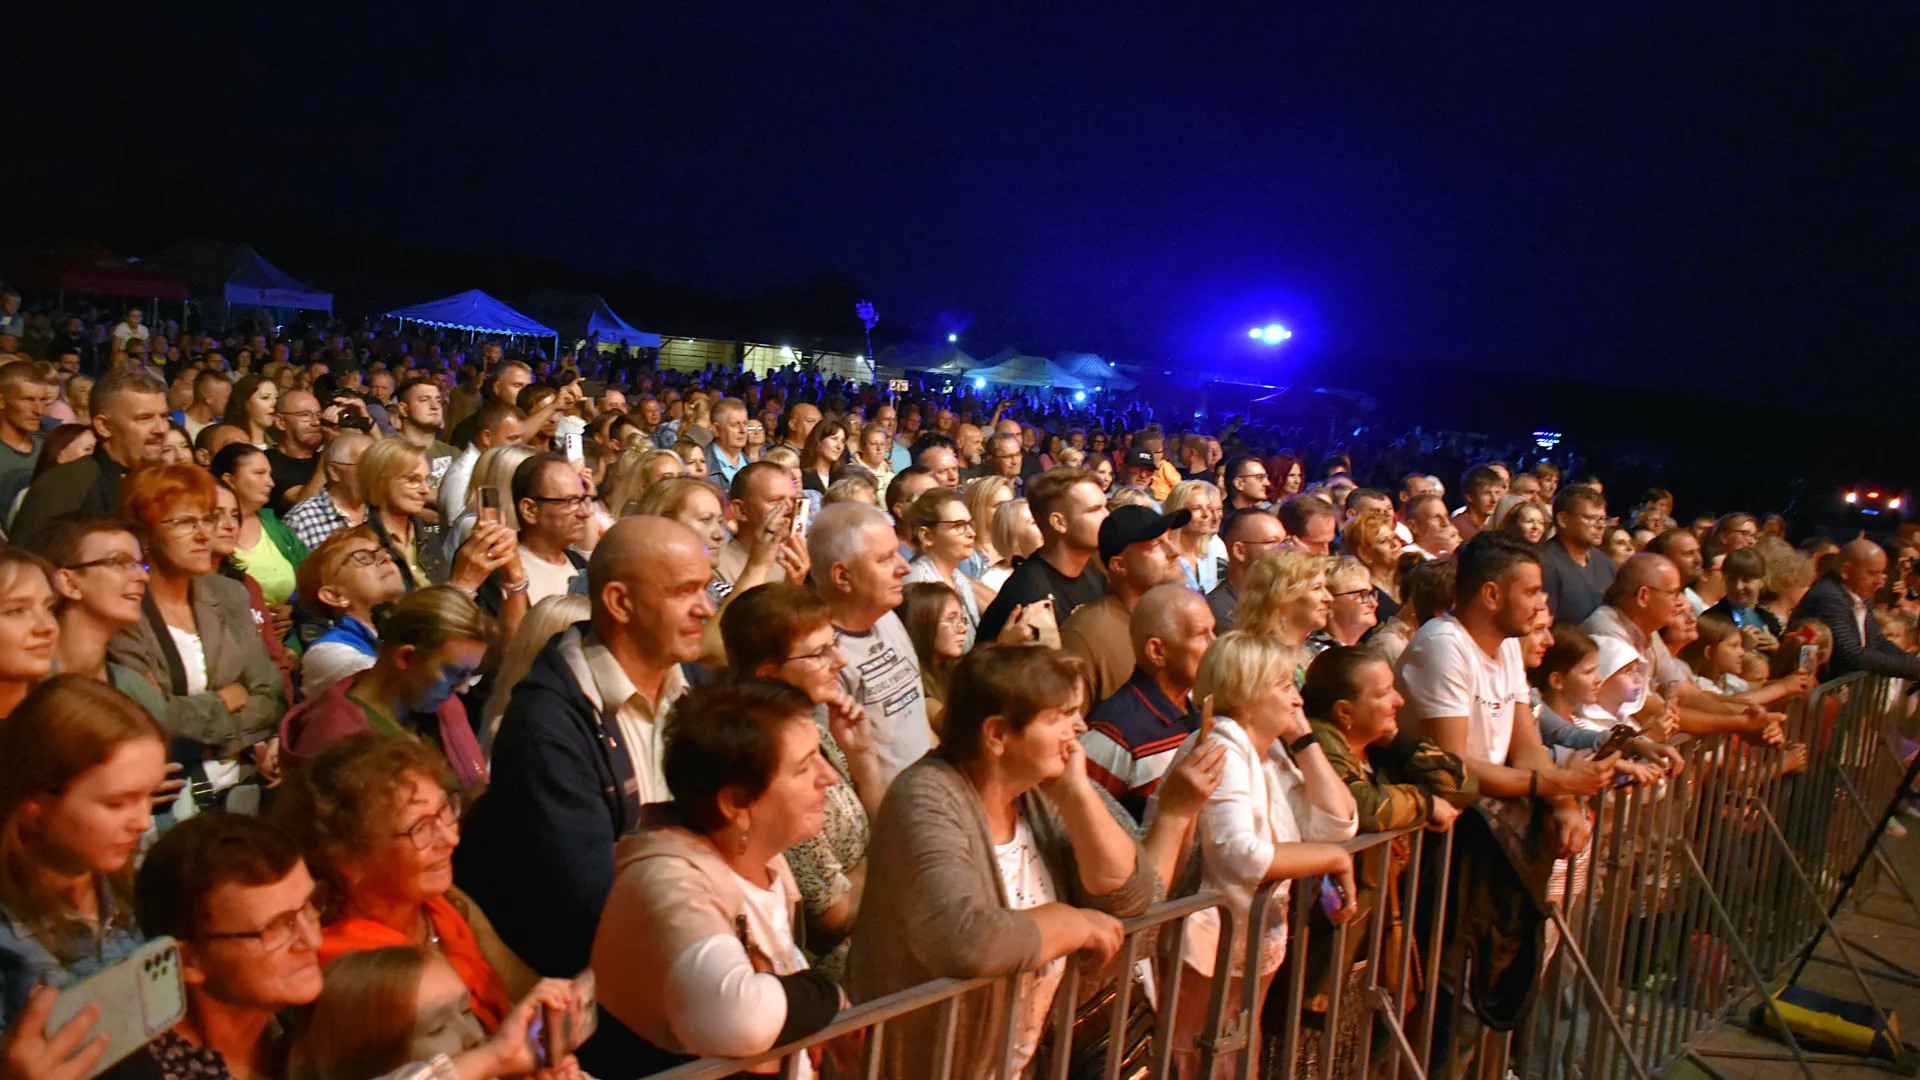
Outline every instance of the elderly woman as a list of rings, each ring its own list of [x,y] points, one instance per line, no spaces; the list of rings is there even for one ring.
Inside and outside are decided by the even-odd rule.
[[[268,505],[275,484],[267,454],[246,443],[235,443],[214,454],[210,472],[236,494],[241,519],[231,562],[259,583],[264,600],[272,608],[286,607],[296,587],[296,570],[310,551]]]
[[[954,1077],[981,1078],[996,1074],[999,1035],[1012,1023],[1012,1076],[1024,1071],[1040,1041],[1066,962],[1083,949],[1103,964],[1117,952],[1124,936],[1118,919],[1141,913],[1152,902],[1158,883],[1152,863],[1089,778],[1078,734],[1084,730],[1086,675],[1077,661],[1049,647],[1019,646],[982,648],[963,657],[952,672],[942,746],[898,775],[889,793],[890,811],[875,821],[862,917],[855,927],[849,982],[856,998],[865,1002],[937,977],[1002,977],[1025,971],[1014,995],[973,995],[961,1000],[956,1013]],[[937,1018],[929,1012],[891,1020],[884,1072],[899,1077],[932,1076],[938,1056]]]
[[[239,784],[248,768],[241,752],[270,741],[287,702],[284,680],[256,629],[245,586],[216,573],[212,536],[217,524],[217,482],[198,466],[174,465],[142,468],[123,479],[120,492],[121,516],[141,526],[149,565],[147,618],[115,635],[109,646],[110,659],[149,677],[167,700],[165,725],[174,738],[200,744],[201,761],[190,769],[196,799],[207,801]],[[269,782],[277,779],[270,748],[256,751]]]
[[[1325,631],[1331,613],[1332,599],[1325,575],[1328,558],[1293,548],[1275,548],[1259,556],[1248,570],[1235,620],[1235,629],[1272,638],[1291,651],[1294,661],[1296,687],[1310,658],[1309,639],[1317,631]]]
[[[895,474],[891,464],[892,439],[886,428],[876,424],[868,424],[859,431],[858,451],[851,459],[873,475],[876,490],[884,490]]]
[[[872,747],[868,720],[842,687],[838,676],[846,665],[838,650],[826,603],[802,586],[776,581],[737,593],[719,618],[731,670],[739,676],[778,680],[798,688],[813,702],[822,753],[840,781],[828,791],[824,829],[786,852],[799,889],[807,917],[807,952],[814,966],[838,982],[844,981],[848,936],[859,912],[871,816],[878,811],[887,786]]]
[[[1227,558],[1225,547],[1218,537],[1224,511],[1219,489],[1206,480],[1186,480],[1174,485],[1162,507],[1168,516],[1183,509],[1192,511],[1192,518],[1186,526],[1169,534],[1169,539],[1178,554],[1187,585],[1204,595],[1217,587],[1219,566]]]
[[[381,622],[377,654],[370,668],[339,680],[290,711],[281,723],[280,734],[284,757],[296,764],[314,759],[328,747],[351,735],[370,730],[385,737],[417,739],[437,749],[464,791],[475,791],[488,779],[486,765],[465,708],[457,695],[474,677],[499,634],[494,620],[463,592],[445,585],[413,591],[394,605]],[[379,571],[386,552],[365,542],[349,548],[344,562],[364,557],[376,560],[371,570]]]
[[[1309,637],[1317,652],[1334,645],[1347,646],[1355,645],[1378,624],[1376,595],[1368,569],[1352,556],[1340,556],[1331,560],[1325,577],[1330,600],[1327,627]]]
[[[666,722],[663,771],[674,798],[650,807],[639,828],[615,849],[616,875],[591,953],[604,1021],[581,1063],[593,1076],[621,1078],[643,1076],[694,1056],[747,1056],[811,1034],[831,1022],[843,1001],[837,986],[809,966],[794,937],[800,894],[783,853],[821,833],[835,773],[822,752],[814,702],[796,686],[768,679],[744,679],[692,689],[675,704]],[[803,1054],[796,1074],[813,1075]]]
[[[1002,560],[992,541],[994,515],[999,506],[1014,500],[1015,495],[1009,479],[999,476],[985,476],[966,482],[964,489],[964,497],[974,524],[975,549],[973,555],[959,566],[959,572],[975,580],[981,580],[988,571]]]
[[[135,855],[151,823],[151,796],[166,777],[167,735],[138,704],[102,682],[69,673],[40,684],[0,726],[0,819],[0,1005],[0,1027],[11,1026],[32,999],[50,998],[53,992],[96,973],[135,951],[140,941],[129,903]]]
[[[343,529],[321,543],[300,566],[297,579],[303,605],[330,625],[309,643],[301,656],[302,686],[307,698],[317,697],[339,681],[372,666],[379,647],[375,609],[394,603],[405,594],[405,586],[393,558],[364,525]]]
[[[1193,691],[1196,700],[1212,699],[1218,715],[1210,731],[1190,735],[1175,758],[1179,762],[1210,743],[1227,749],[1222,779],[1200,812],[1195,841],[1201,855],[1200,891],[1220,891],[1245,915],[1262,884],[1316,875],[1334,876],[1343,901],[1337,916],[1343,922],[1352,915],[1355,896],[1351,858],[1338,843],[1357,834],[1355,800],[1327,760],[1306,717],[1294,679],[1294,652],[1272,637],[1237,630],[1217,639],[1202,659]],[[1211,980],[1229,979],[1230,1000],[1238,1000],[1243,979],[1255,978],[1261,999],[1286,953],[1290,886],[1282,885],[1273,893],[1257,971],[1240,970],[1247,950],[1235,943],[1235,971],[1214,970],[1220,933],[1240,934],[1239,919],[1222,928],[1217,910],[1209,909],[1188,920],[1184,963],[1198,977],[1183,984],[1174,1022],[1175,1060],[1182,1062],[1182,1075],[1196,1075],[1201,1053],[1193,1046],[1205,1023]],[[1230,1061],[1218,1062],[1215,1075],[1225,1077]]]
[[[939,583],[955,591],[967,622],[965,648],[973,647],[982,610],[992,602],[996,592],[960,573],[957,568],[974,554],[975,526],[963,499],[950,489],[934,488],[924,492],[905,508],[904,513],[910,539],[916,554],[909,566],[908,581]]]
[[[1374,592],[1378,619],[1383,622],[1391,618],[1399,611],[1401,603],[1401,580],[1400,557],[1405,545],[1396,534],[1392,512],[1382,509],[1369,509],[1362,512],[1347,524],[1341,535],[1341,550],[1359,561],[1367,570]]]
[[[471,1010],[487,1032],[498,1029],[512,1005],[506,984],[484,954],[460,897],[453,895],[452,856],[458,843],[462,798],[447,782],[444,757],[422,739],[363,732],[334,743],[302,770],[273,810],[277,823],[300,841],[308,866],[321,887],[316,898],[322,915],[321,963],[325,965],[349,953],[397,945],[433,945],[450,961],[468,991]]]

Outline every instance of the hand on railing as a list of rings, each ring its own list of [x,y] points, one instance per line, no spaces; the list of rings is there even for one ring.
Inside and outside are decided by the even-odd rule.
[[[1425,827],[1430,831],[1443,832],[1450,830],[1460,811],[1446,800],[1438,797],[1432,797]]]
[[[1547,823],[1546,846],[1558,858],[1566,858],[1585,852],[1591,839],[1592,819],[1579,804],[1566,804],[1555,808]]]
[[[1786,717],[1784,713],[1770,712],[1760,705],[1754,704],[1747,706],[1743,736],[1753,743],[1774,746],[1782,745],[1785,741],[1784,724]]]
[[[1620,757],[1614,764],[1615,774],[1627,784],[1651,784],[1660,779],[1665,773],[1661,766],[1624,757]]]
[[[1613,752],[1598,758],[1586,753],[1577,753],[1565,764],[1552,769],[1550,773],[1544,771],[1538,794],[1550,796],[1590,796],[1599,792],[1612,780],[1615,764],[1621,755]]]
[[[1630,750],[1640,758],[1651,763],[1665,775],[1676,776],[1682,772],[1685,766],[1685,756],[1675,747],[1663,742],[1656,742],[1650,739],[1641,738],[1631,741],[1628,745]]]
[[[1091,967],[1101,967],[1112,961],[1124,944],[1125,930],[1120,920],[1103,912],[1081,908],[1075,910],[1085,922],[1086,936],[1078,951],[1090,954]]]

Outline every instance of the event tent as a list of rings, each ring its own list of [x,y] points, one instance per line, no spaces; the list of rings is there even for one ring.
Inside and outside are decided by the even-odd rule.
[[[555,330],[527,316],[480,290],[471,290],[435,301],[386,312],[385,316],[429,325],[489,334],[558,338]]]
[[[982,362],[951,343],[943,343],[929,346],[905,346],[891,349],[879,359],[889,366],[941,375],[959,375],[981,366]]]
[[[185,282],[122,258],[97,244],[19,247],[0,254],[0,278],[12,285],[47,293],[91,294],[185,301],[190,293]]]
[[[630,347],[660,348],[662,336],[636,329],[612,311],[602,296],[593,293],[552,290],[538,290],[516,302],[518,309],[555,327],[564,341],[582,341],[597,333],[599,342],[608,345],[618,344]]]
[[[186,239],[148,257],[142,264],[148,268],[186,281],[195,300],[212,313],[224,314],[224,308],[255,307],[333,312],[333,295],[309,286],[271,264],[247,243]]]
[[[965,373],[970,379],[1005,385],[1034,386],[1068,390],[1084,389],[1087,384],[1043,357],[1021,355],[1010,347],[988,359],[990,366],[973,369]]]
[[[1055,366],[1091,386],[1099,386],[1110,390],[1128,391],[1137,387],[1135,381],[1119,373],[1112,363],[1095,354],[1063,352],[1054,359]]]

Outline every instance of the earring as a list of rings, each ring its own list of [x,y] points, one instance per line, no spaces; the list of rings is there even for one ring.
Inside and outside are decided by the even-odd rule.
[[[737,850],[737,854],[744,855],[747,847],[750,829],[748,825],[742,825]]]

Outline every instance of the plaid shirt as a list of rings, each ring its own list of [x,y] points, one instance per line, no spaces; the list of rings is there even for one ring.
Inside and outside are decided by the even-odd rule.
[[[326,489],[322,488],[319,492],[291,508],[284,517],[284,522],[310,550],[318,548],[323,542],[341,529],[352,527],[355,523],[340,510],[330,497]]]

